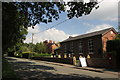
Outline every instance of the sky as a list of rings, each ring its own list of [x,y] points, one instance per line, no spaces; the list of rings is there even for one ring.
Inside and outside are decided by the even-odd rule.
[[[49,28],[67,19],[68,19],[66,13],[61,13],[60,15],[60,19],[56,21],[54,19],[52,23],[48,23],[48,24],[43,23],[37,24],[36,27],[35,25],[33,30],[30,26],[28,29],[28,35],[26,36],[26,40],[23,42],[27,43],[31,43],[32,41],[32,33],[34,33],[33,40],[33,42],[34,44],[38,42],[43,42],[45,40],[50,40],[58,42],[60,42],[68,38],[70,37],[68,36],[74,36],[72,37],[76,36],[92,32],[97,31],[108,28],[113,27],[117,32],[118,28],[118,1],[120,0],[97,0],[101,3],[97,4],[99,5],[99,8],[97,9],[93,9],[89,15],[86,15],[79,18],[75,18],[68,20],[63,23],[52,28]],[[68,1],[70,0],[66,0],[64,1]]]

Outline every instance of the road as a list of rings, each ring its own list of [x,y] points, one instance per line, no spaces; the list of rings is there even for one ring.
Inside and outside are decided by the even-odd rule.
[[[71,65],[65,64],[65,66],[61,65],[61,63],[48,62],[46,61],[34,60],[21,58],[7,57],[8,60],[11,65],[13,65],[14,71],[20,76],[22,80],[118,80],[117,77],[118,79],[118,75],[109,74],[107,73],[103,73],[91,71],[79,69],[74,68],[73,65]]]

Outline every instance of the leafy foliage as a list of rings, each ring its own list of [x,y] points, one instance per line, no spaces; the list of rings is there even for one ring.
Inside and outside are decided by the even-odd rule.
[[[2,45],[3,52],[4,54],[4,50],[5,51],[9,48],[13,48],[16,43],[19,42],[23,42],[24,39],[25,41],[25,37],[27,33],[27,29],[23,27],[25,26],[21,25],[23,23],[23,19],[19,19],[18,16],[17,12],[17,8],[13,5],[9,3],[2,3],[2,7],[3,5],[2,10],[2,18],[3,16],[2,21],[2,27],[3,25],[2,32],[2,39],[3,47]]]
[[[114,52],[112,51],[116,52],[120,52],[120,39],[114,39],[116,40],[111,40],[107,41],[107,48],[106,46],[107,52]]]
[[[42,23],[46,23],[54,21],[53,20],[53,19],[57,20],[59,19],[59,15],[61,12],[65,12],[65,6],[66,4],[61,2],[8,2],[3,2],[2,5],[2,20],[3,30],[2,34],[3,48],[3,52],[7,51],[9,47],[10,48],[15,47],[13,46],[17,44],[15,43],[19,43],[23,42],[24,39],[25,41],[25,37],[27,33],[27,28],[32,26],[34,28],[33,26],[42,22]],[[97,3],[97,1],[92,1],[88,3],[80,2],[69,2],[67,5],[70,7],[70,10],[68,10],[68,18],[70,19],[76,16],[77,18],[82,16],[83,14],[88,15],[95,6]]]
[[[91,10],[99,3],[96,1],[92,0],[88,3],[84,3],[84,1],[78,2],[68,2],[68,4],[67,4],[70,8],[71,9],[67,11],[68,13],[68,18],[70,19],[74,17],[78,17],[76,18],[83,16],[81,15],[86,15],[90,14]],[[98,7],[97,5],[96,9]]]
[[[119,39],[120,41],[120,33],[118,33],[115,39]]]
[[[44,53],[46,49],[46,47],[43,43],[39,42],[41,43],[36,43],[35,48],[34,46],[34,51],[38,53]]]
[[[52,54],[44,53],[40,53],[42,54],[35,54],[34,57],[51,57]]]
[[[118,35],[117,38],[114,40],[107,41],[107,48],[106,46],[107,52],[109,52],[113,55],[115,55],[115,57],[117,65],[118,70],[120,70],[120,61],[119,63],[120,59],[120,37]]]
[[[31,2],[33,3],[29,2],[25,3],[27,2],[18,2],[13,4],[14,5],[17,7],[18,11],[18,12],[21,17],[22,18],[24,19],[24,23],[23,23],[25,27],[31,26],[35,26],[35,25],[40,23],[41,22],[45,23],[52,22],[53,17],[56,21],[59,17],[59,13],[62,13],[60,12],[65,11],[64,9],[64,5],[59,2]],[[56,10],[55,8],[56,6]]]

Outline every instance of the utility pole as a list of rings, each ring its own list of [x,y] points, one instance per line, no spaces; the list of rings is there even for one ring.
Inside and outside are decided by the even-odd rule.
[[[32,45],[33,43],[33,39],[34,33],[32,33]]]

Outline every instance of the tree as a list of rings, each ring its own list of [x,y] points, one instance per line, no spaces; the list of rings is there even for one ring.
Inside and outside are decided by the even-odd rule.
[[[19,19],[19,16],[17,10],[17,6],[16,8],[13,4],[7,3],[3,3],[2,6],[3,6],[2,9],[2,27],[3,25],[2,32],[2,44],[3,46],[2,47],[3,53],[9,49],[7,48],[13,48],[15,44],[16,45],[18,43],[24,42],[22,41],[25,40],[25,37],[27,33],[27,29],[23,27],[25,26],[21,25],[23,21],[21,20],[23,19]]]
[[[31,43],[27,44],[27,46],[31,52],[33,52],[35,47],[35,44]]]
[[[119,39],[120,41],[120,34],[118,33],[115,39]]]
[[[116,62],[117,66],[116,64],[118,70],[120,70],[120,62],[119,64],[120,58],[120,33],[119,31],[115,39],[113,40],[111,40],[107,41],[107,48],[106,46],[107,52],[109,52],[113,55],[115,55]]]
[[[46,49],[46,47],[41,41],[40,43],[36,43],[34,50],[35,52],[40,53],[44,53]]]
[[[88,3],[80,2],[70,2],[67,4],[60,2],[3,2],[2,5],[2,11],[3,9],[2,15],[2,19],[3,31],[2,35],[3,47],[3,52],[8,51],[6,50],[10,47],[13,47],[16,43],[21,42],[24,40],[27,33],[27,28],[32,26],[34,28],[33,26],[42,22],[45,23],[52,22],[53,19],[57,20],[59,19],[59,15],[61,12],[65,12],[65,5],[68,5],[70,8],[70,10],[68,10],[68,18],[71,19],[75,16],[77,17],[77,18],[82,16],[83,15],[88,15],[95,6],[97,3],[97,1],[93,1],[93,0]]]

